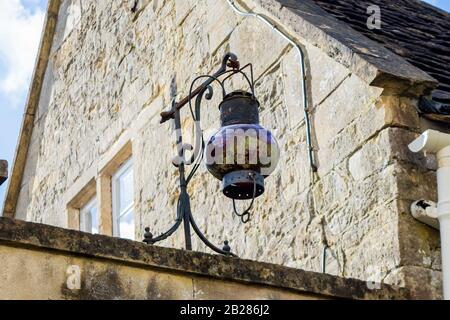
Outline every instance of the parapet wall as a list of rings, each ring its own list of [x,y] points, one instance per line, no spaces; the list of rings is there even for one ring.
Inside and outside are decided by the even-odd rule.
[[[297,299],[302,300],[339,298],[354,299],[408,299],[413,297],[412,291],[383,285],[373,287],[366,282],[310,272],[259,262],[146,245],[141,243],[99,235],[94,235],[38,224],[23,222],[6,218],[0,218],[0,299],[213,299]]]

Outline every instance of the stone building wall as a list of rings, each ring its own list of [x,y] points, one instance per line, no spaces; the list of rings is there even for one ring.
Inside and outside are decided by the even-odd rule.
[[[325,271],[335,275],[365,279],[373,278],[395,283],[413,285],[417,279],[426,280],[438,293],[440,264],[438,233],[410,218],[408,207],[412,199],[436,197],[433,160],[410,154],[405,147],[421,129],[413,95],[403,96],[372,86],[313,44],[297,38],[305,48],[314,142],[318,173],[312,176],[308,163],[298,57],[285,40],[271,32],[268,27],[256,19],[239,17],[229,8],[225,0],[158,0],[136,1],[91,1],[67,0],[62,2],[55,38],[37,113],[16,213],[18,218],[64,227],[68,227],[67,204],[73,186],[98,175],[101,166],[124,141],[131,141],[134,166],[135,200],[137,239],[142,238],[144,227],[149,226],[155,234],[166,230],[174,220],[177,195],[177,172],[170,162],[175,154],[173,124],[159,125],[159,113],[171,103],[170,94],[175,85],[179,97],[186,95],[193,77],[216,70],[224,53],[231,51],[237,54],[243,64],[254,63],[257,95],[261,104],[261,123],[278,137],[282,153],[278,169],[266,182],[266,194],[257,200],[250,223],[244,225],[232,214],[232,203],[220,194],[220,184],[202,168],[190,186],[193,213],[199,225],[213,243],[220,245],[227,238],[233,249],[240,257],[319,272],[324,245],[329,246]],[[220,100],[217,92],[215,98],[204,106],[202,124],[207,134],[219,126],[217,105]],[[175,247],[183,247],[182,232],[160,244]],[[183,124],[186,133],[192,133],[191,121],[185,120]],[[195,250],[208,251],[198,241],[194,241]],[[239,89],[240,82],[234,81],[230,86]],[[182,117],[189,119],[186,109]]]

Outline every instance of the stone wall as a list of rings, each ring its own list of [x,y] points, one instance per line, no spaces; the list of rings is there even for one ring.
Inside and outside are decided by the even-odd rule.
[[[426,296],[415,296],[413,292],[400,288],[293,269],[276,265],[201,253],[151,246],[131,241],[104,236],[94,235],[42,225],[22,222],[10,219],[0,218],[0,257],[2,264],[0,271],[0,299],[142,299],[163,300],[173,299],[182,300],[228,299],[239,300],[285,300],[350,299],[393,299],[430,298]]]
[[[193,211],[199,225],[213,243],[220,245],[226,239],[230,240],[232,248],[241,257],[319,272],[323,248],[327,245],[326,273],[347,277],[381,280],[413,287],[418,279],[431,285],[424,288],[439,297],[440,263],[438,233],[410,218],[408,206],[412,199],[436,197],[433,160],[410,154],[405,147],[421,129],[413,96],[406,97],[369,84],[315,44],[297,39],[305,48],[314,142],[318,173],[312,176],[308,163],[298,58],[294,50],[259,20],[237,16],[224,1],[203,0],[151,1],[117,1],[67,1],[62,2],[55,37],[33,130],[16,216],[26,220],[67,227],[67,203],[72,187],[90,175],[95,177],[112,151],[125,140],[131,140],[135,169],[136,237],[142,238],[144,227],[150,226],[154,234],[164,231],[173,223],[177,196],[177,172],[170,162],[175,153],[173,124],[159,125],[159,112],[171,104],[171,91],[175,86],[180,97],[185,95],[194,76],[215,71],[224,53],[230,51],[238,55],[242,63],[253,62],[255,70],[256,89],[262,108],[261,123],[278,137],[282,153],[278,170],[267,180],[266,193],[256,203],[250,224],[243,225],[232,214],[232,203],[220,194],[220,184],[202,168],[190,186]],[[218,94],[204,109],[202,124],[207,134],[219,126],[217,105],[220,100]],[[160,244],[169,247],[183,247],[183,239],[180,233]],[[182,122],[186,133],[192,133],[191,120]],[[205,247],[195,240],[194,249],[204,251]],[[235,81],[230,86],[238,89],[241,82]],[[183,118],[188,119],[188,112],[184,109]]]

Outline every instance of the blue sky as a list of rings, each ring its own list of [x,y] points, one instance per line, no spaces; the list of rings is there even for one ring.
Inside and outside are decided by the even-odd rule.
[[[427,2],[447,11],[448,12],[450,12],[450,0],[425,0],[425,2]]]
[[[0,0],[0,129],[0,159],[5,159],[12,166],[13,158],[30,80],[38,47],[46,9],[47,0]],[[0,209],[2,206],[7,183],[0,187]]]
[[[20,128],[23,111],[38,46],[46,8],[47,0],[0,0],[0,158],[8,161],[11,168],[13,160],[17,139]],[[450,12],[450,0],[427,0],[425,1]],[[0,189],[0,207],[1,209],[7,184],[5,183]]]

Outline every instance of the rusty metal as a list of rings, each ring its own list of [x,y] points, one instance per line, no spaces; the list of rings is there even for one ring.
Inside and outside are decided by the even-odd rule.
[[[161,112],[161,124],[174,118],[177,135],[178,157],[181,161],[176,163],[179,173],[179,178],[180,194],[177,206],[177,214],[174,225],[167,231],[155,238],[151,232],[149,227],[145,228],[144,242],[151,245],[166,239],[175,233],[182,223],[184,227],[185,245],[187,250],[192,250],[191,227],[203,243],[215,252],[228,256],[237,256],[231,250],[228,241],[224,241],[224,245],[223,249],[218,248],[207,239],[196,224],[191,211],[190,197],[187,191],[188,184],[199,167],[205,145],[201,129],[198,134],[201,134],[200,145],[193,150],[200,151],[193,168],[186,178],[186,170],[185,151],[181,131],[181,126],[180,111],[184,106],[189,105],[193,119],[198,123],[200,120],[200,107],[201,101],[204,96],[208,100],[212,98],[213,92],[211,85],[214,82],[218,82],[222,89],[223,98],[226,94],[223,82],[232,75],[238,73],[243,74],[237,56],[231,53],[227,53],[224,57],[220,69],[212,75],[205,75],[198,77],[192,82],[188,96],[182,99],[178,102],[173,101],[171,111]],[[203,78],[207,78],[202,84],[195,89],[193,89],[195,82]],[[193,111],[191,101],[195,98],[196,103],[195,112]],[[249,82],[252,89],[251,97],[254,97],[254,87],[252,82]],[[223,81],[218,78],[224,75],[229,75]],[[251,67],[250,63],[243,68]],[[245,78],[249,81],[249,78],[244,74]],[[251,78],[253,81],[253,71]]]
[[[203,97],[210,101],[214,93],[212,83],[218,83],[221,87],[223,100],[220,106],[222,128],[229,128],[237,125],[244,130],[249,125],[254,129],[264,130],[266,136],[262,138],[264,143],[268,143],[265,139],[272,138],[270,132],[259,126],[259,103],[256,98],[252,64],[248,64],[241,68],[237,56],[228,52],[224,57],[220,69],[212,75],[201,75],[192,81],[189,91],[189,95],[177,102],[173,101],[171,109],[161,113],[161,124],[173,118],[177,135],[178,155],[173,162],[178,169],[180,193],[177,205],[177,214],[174,224],[170,229],[159,236],[154,237],[149,228],[145,228],[144,242],[151,245],[168,238],[183,224],[184,228],[185,244],[187,250],[192,250],[191,228],[205,245],[215,252],[228,256],[236,256],[231,250],[229,242],[225,241],[222,250],[208,240],[197,225],[192,214],[188,189],[189,183],[201,164],[205,149],[204,137],[200,125],[200,108]],[[234,213],[239,216],[244,224],[250,220],[250,211],[253,206],[254,200],[264,192],[264,177],[261,173],[261,166],[257,166],[249,168],[234,166],[232,172],[226,172],[226,177],[220,176],[223,181],[223,191],[225,195],[233,199]],[[187,146],[183,144],[181,128],[180,110],[188,104],[196,129],[196,147]],[[235,75],[240,75],[246,80],[249,86],[249,91],[237,91],[227,94],[225,87],[225,82]],[[252,199],[250,206],[242,213],[238,213],[235,200]],[[194,150],[189,163],[185,157],[186,149]],[[186,174],[186,166],[193,163],[194,165],[189,174]],[[194,89],[195,82],[205,79],[202,84]],[[195,99],[195,111],[192,106],[192,99]],[[246,72],[248,68],[250,72],[250,78]],[[177,96],[174,91],[173,96]]]
[[[259,124],[259,108],[260,104],[256,99],[253,94],[245,91],[234,91],[226,96],[219,106],[220,112],[220,118],[222,127],[235,124]]]
[[[216,79],[227,72],[227,67],[229,67],[233,70],[238,70],[240,66],[237,56],[231,53],[227,53],[223,58],[221,66],[219,70],[211,76],[208,76],[208,79],[198,87],[192,91],[189,95],[183,98],[173,106],[172,106],[171,110],[160,113],[161,119],[161,124],[171,119],[174,119],[175,113],[176,110],[180,110],[190,102],[194,98],[200,93],[205,91]]]

